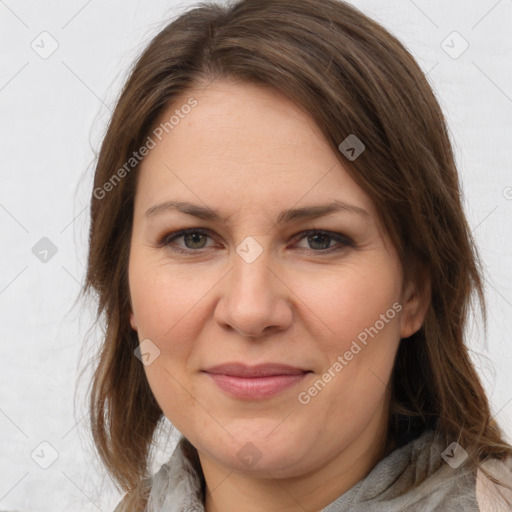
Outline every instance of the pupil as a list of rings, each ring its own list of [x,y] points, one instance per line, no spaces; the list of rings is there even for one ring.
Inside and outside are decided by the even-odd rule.
[[[320,240],[320,245],[322,245],[322,238],[325,243],[326,241],[325,247],[314,247],[314,246],[316,242],[314,241],[313,241],[312,248],[317,249],[324,249],[328,248],[329,244],[329,235],[321,234],[317,235],[313,235],[309,237],[311,243],[311,240],[316,240],[317,242],[319,238]]]
[[[189,243],[188,242],[192,239],[191,244],[199,243],[200,238],[203,236],[201,233],[191,233],[185,235],[185,245],[190,248],[201,248],[205,245],[203,243],[203,245],[199,247],[193,246],[195,247],[189,247]]]

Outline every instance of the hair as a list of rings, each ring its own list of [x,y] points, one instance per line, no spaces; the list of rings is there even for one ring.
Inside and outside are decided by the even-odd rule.
[[[488,458],[501,459],[512,455],[512,450],[491,414],[490,405],[464,341],[466,325],[474,298],[486,320],[481,264],[462,206],[459,180],[444,116],[427,79],[413,57],[393,35],[351,5],[337,0],[323,0],[320,8],[316,0],[242,0],[230,5],[199,2],[171,22],[152,39],[135,63],[115,106],[97,160],[91,204],[90,246],[84,292],[94,293],[98,302],[97,321],[103,320],[105,333],[91,385],[90,398],[90,420],[95,446],[108,472],[139,508],[144,503],[143,480],[149,476],[148,460],[155,432],[163,414],[152,393],[139,360],[133,355],[139,340],[129,321],[128,261],[138,165],[109,189],[108,195],[97,193],[142,145],[159,117],[174,99],[214,80],[234,80],[268,86],[283,93],[312,117],[348,172],[371,199],[398,252],[406,279],[413,279],[419,292],[427,292],[429,303],[422,328],[399,345],[391,379],[390,432],[407,434],[413,425],[431,428],[448,439],[454,439],[470,453],[467,463],[476,467]],[[337,147],[350,134],[355,134],[367,148],[356,160],[348,161]],[[428,291],[422,276],[428,276]]]

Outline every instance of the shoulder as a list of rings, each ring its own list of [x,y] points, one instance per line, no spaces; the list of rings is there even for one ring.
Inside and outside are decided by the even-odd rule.
[[[480,511],[506,512],[511,510],[512,498],[512,457],[503,461],[496,459],[490,459],[481,464],[477,471],[476,482],[476,495],[478,504]],[[497,480],[501,483],[494,482],[492,478]]]

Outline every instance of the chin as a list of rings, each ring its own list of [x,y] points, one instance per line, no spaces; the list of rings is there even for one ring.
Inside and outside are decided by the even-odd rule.
[[[228,426],[227,430],[233,435],[233,439],[226,433],[223,439],[201,440],[202,451],[206,453],[231,471],[239,473],[250,474],[255,477],[269,478],[271,474],[273,478],[284,478],[297,476],[302,473],[304,468],[299,467],[304,463],[305,447],[301,441],[301,436],[296,436],[292,433],[283,431],[279,437],[268,436],[269,429],[265,428],[260,429],[259,434],[251,435],[246,432],[231,430]]]

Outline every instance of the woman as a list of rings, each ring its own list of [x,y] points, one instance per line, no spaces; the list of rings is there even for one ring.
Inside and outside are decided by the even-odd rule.
[[[511,510],[512,450],[491,415],[488,401],[463,340],[471,297],[475,293],[485,311],[478,259],[461,203],[458,177],[443,115],[428,83],[414,59],[392,35],[351,6],[335,0],[243,0],[228,7],[205,3],[188,11],[159,32],[139,58],[121,94],[101,148],[95,174],[86,290],[95,290],[107,328],[91,392],[91,427],[101,459],[126,494],[116,510],[229,511],[354,511]],[[172,457],[155,476],[149,474],[148,463],[155,431],[165,417],[183,434]]]

